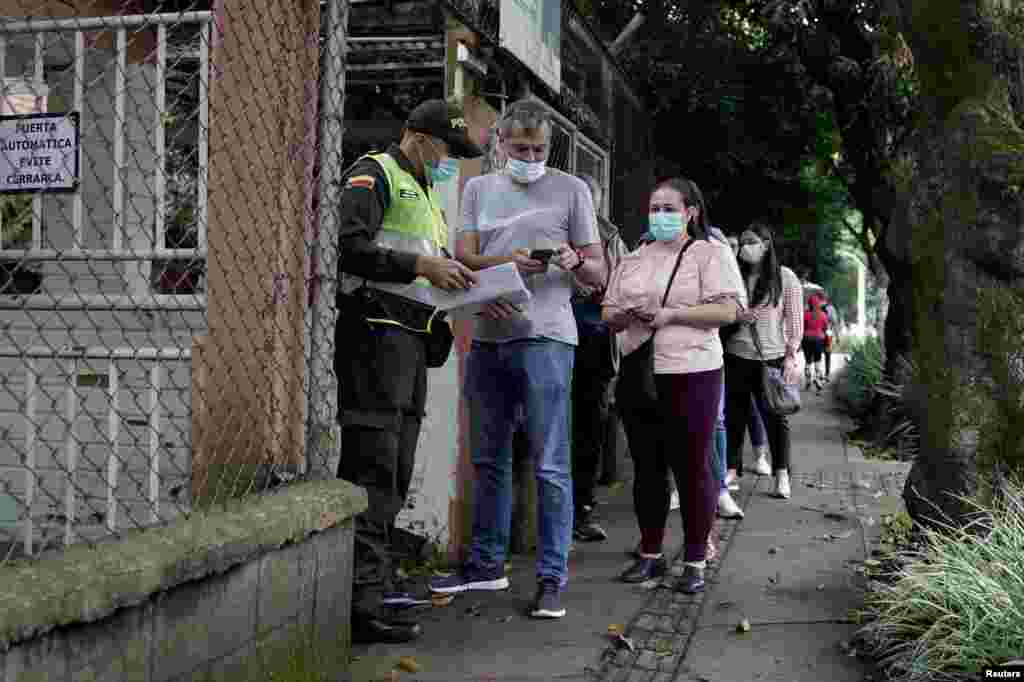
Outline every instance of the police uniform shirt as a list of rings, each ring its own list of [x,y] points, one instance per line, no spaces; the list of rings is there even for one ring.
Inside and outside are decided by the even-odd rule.
[[[375,281],[410,284],[416,277],[415,268],[417,255],[378,246],[375,242],[390,201],[390,188],[384,170],[376,161],[365,157],[349,169],[342,181],[339,212],[339,270],[349,274]],[[405,155],[397,144],[392,144],[386,151],[402,169],[414,176],[426,191],[427,186],[413,164]]]

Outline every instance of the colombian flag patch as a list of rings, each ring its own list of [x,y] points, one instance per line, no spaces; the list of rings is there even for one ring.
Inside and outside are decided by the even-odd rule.
[[[345,187],[373,189],[376,181],[372,176],[366,175],[350,177],[346,183]]]

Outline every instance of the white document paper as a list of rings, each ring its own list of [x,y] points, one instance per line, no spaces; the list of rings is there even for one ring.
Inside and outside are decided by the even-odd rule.
[[[471,314],[476,312],[485,304],[500,300],[512,304],[519,304],[529,300],[531,295],[514,263],[507,263],[477,271],[478,284],[469,290],[445,291],[432,286],[431,293],[434,304],[438,309],[455,314]]]

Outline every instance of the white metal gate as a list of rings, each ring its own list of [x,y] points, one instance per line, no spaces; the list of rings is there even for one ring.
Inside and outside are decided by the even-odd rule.
[[[208,12],[0,21],[0,99],[8,112],[32,101],[78,114],[80,184],[73,194],[0,195],[0,219],[7,218],[0,235],[0,372],[0,543],[0,563],[22,552],[28,556],[50,547],[166,520],[186,510],[190,459],[190,339],[205,328],[206,296],[202,282],[207,252],[209,86],[212,15]]]

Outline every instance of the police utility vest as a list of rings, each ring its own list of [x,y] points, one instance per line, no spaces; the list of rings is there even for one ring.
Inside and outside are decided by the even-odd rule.
[[[381,166],[387,179],[390,192],[389,201],[376,241],[379,247],[424,256],[442,256],[448,241],[448,230],[436,193],[432,188],[425,190],[413,175],[403,170],[391,155],[380,153],[360,157],[372,159]],[[430,293],[431,282],[420,276],[410,284],[393,283],[376,281],[345,275],[341,288],[347,293],[362,285],[394,294],[433,307],[433,302]]]

